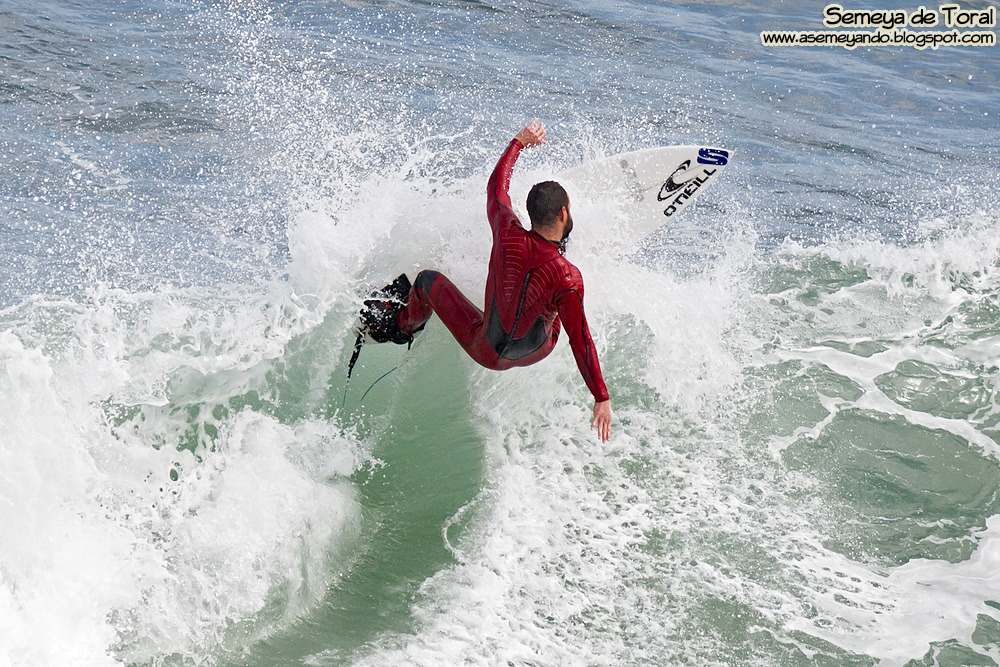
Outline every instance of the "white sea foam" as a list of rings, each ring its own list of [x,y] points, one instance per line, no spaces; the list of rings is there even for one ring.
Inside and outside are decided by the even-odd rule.
[[[999,516],[988,518],[986,529],[975,534],[980,545],[968,560],[956,564],[937,560],[917,559],[892,569],[871,568],[834,553],[820,550],[797,559],[794,567],[809,577],[812,590],[809,600],[819,612],[820,619],[791,618],[786,621],[788,627],[822,638],[857,654],[872,656],[888,667],[903,665],[929,652],[932,643],[956,640],[997,660],[996,648],[973,641],[972,635],[981,616],[1000,621],[1000,612],[986,602],[995,603],[1000,552],[998,534]]]
[[[293,427],[252,409],[191,420],[191,415],[252,389],[292,336],[316,324],[285,287],[275,287],[282,296],[270,301],[236,298],[228,302],[192,292],[153,294],[99,293],[91,303],[72,307],[40,301],[6,311],[8,330],[0,335],[0,457],[3,542],[0,546],[0,653],[14,665],[59,664],[118,664],[119,660],[157,663],[175,652],[202,661],[290,623],[322,597],[356,519],[355,491],[344,481],[367,456],[357,444],[326,420],[302,420]],[[279,612],[264,613],[277,599]],[[201,432],[189,445],[191,428]]]
[[[924,240],[903,246],[855,239],[812,248],[786,247],[782,259],[825,256],[868,274],[859,283],[839,288],[820,298],[816,307],[791,305],[799,313],[808,312],[813,318],[794,325],[788,340],[812,339],[822,344],[782,346],[772,358],[819,365],[855,383],[862,393],[856,400],[820,396],[830,415],[813,425],[804,425],[789,436],[770,439],[774,455],[803,438],[814,441],[840,411],[851,407],[883,415],[895,415],[930,432],[950,433],[995,460],[999,454],[995,438],[984,431],[984,416],[972,420],[942,417],[912,408],[885,394],[875,380],[907,362],[917,362],[957,377],[982,380],[995,391],[997,375],[989,370],[996,362],[983,352],[978,325],[968,324],[963,313],[966,307],[997,299],[996,265],[1000,258],[995,217],[979,216],[946,225],[933,224]],[[789,564],[810,582],[803,594],[820,617],[786,618],[786,627],[820,637],[850,651],[874,657],[886,665],[901,665],[930,651],[932,643],[954,641],[997,660],[996,648],[972,640],[981,616],[997,619],[1000,615],[985,602],[994,601],[998,516],[987,517],[985,529],[968,536],[978,545],[968,560],[955,563],[919,558],[896,567],[882,567],[856,561],[818,545],[794,554]],[[860,355],[852,349],[864,340],[878,342],[880,351]],[[793,297],[805,288],[789,288],[787,295]],[[850,352],[833,344],[852,347]]]

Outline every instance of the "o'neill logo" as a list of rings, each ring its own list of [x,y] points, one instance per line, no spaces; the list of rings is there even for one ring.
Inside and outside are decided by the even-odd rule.
[[[691,166],[691,160],[685,160],[669,175],[663,183],[657,196],[658,201],[669,201],[663,212],[665,216],[670,217],[686,204],[703,184],[707,182],[719,169],[715,168],[708,169],[708,166],[719,167],[726,165],[728,161],[729,152],[721,149],[707,148],[701,148],[698,153],[697,162],[701,165],[707,165],[689,175],[688,171]]]
[[[694,176],[678,183],[674,180],[680,172],[684,172],[690,167],[691,161],[685,159],[666,180],[661,187],[657,197],[657,201],[664,201],[670,198],[672,194],[681,188],[694,178]]]

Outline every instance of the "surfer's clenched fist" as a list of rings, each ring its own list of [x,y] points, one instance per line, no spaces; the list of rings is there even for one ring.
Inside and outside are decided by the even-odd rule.
[[[537,118],[533,118],[530,123],[517,133],[515,137],[521,144],[525,148],[534,146],[546,143],[545,139],[546,135],[544,124],[540,123]]]

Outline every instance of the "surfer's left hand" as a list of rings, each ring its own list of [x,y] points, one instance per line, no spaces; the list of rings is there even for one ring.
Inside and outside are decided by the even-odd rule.
[[[599,438],[603,442],[607,442],[610,438],[611,415],[610,400],[600,402],[596,402],[594,406],[594,417],[591,427],[592,429],[597,428]]]

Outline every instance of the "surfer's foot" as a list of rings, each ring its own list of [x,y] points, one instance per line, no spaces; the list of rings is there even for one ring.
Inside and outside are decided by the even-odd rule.
[[[358,329],[360,334],[365,334],[374,341],[379,343],[390,342],[401,344],[412,344],[413,334],[422,329],[422,326],[412,333],[403,333],[398,324],[398,314],[405,308],[411,285],[407,276],[403,273],[391,283],[380,290],[370,299],[364,301],[364,307],[360,312]]]

